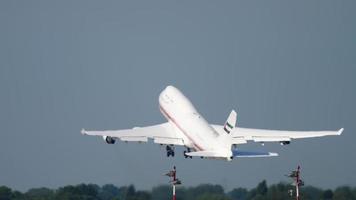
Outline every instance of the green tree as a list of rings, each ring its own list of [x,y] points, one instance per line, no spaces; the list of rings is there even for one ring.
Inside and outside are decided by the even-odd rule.
[[[107,184],[103,186],[99,191],[98,197],[102,200],[111,200],[115,198],[119,198],[119,194],[120,194],[119,188],[118,188],[115,186],[111,184]]]
[[[12,196],[12,192],[11,189],[5,186],[1,186],[0,189],[0,200],[10,200]]]
[[[130,185],[127,189],[126,191],[125,200],[135,200],[136,189],[135,188],[133,185]]]
[[[321,199],[324,200],[332,200],[333,196],[333,191],[329,189],[327,190],[325,190],[322,195]]]
[[[15,200],[28,200],[28,198],[26,198],[24,194],[18,191],[13,191],[12,194],[12,199]]]
[[[246,199],[251,200],[258,200],[256,199],[260,200],[264,198],[263,197],[267,192],[268,191],[267,184],[265,180],[264,180],[258,184],[256,188],[252,189],[248,194]]]
[[[355,186],[352,190],[352,194],[355,199],[356,197],[356,188]]]
[[[288,191],[290,188],[290,186],[286,184],[282,183],[278,183],[278,184],[270,186],[266,195],[266,199],[269,200],[285,200],[294,199],[289,195]]]
[[[305,187],[301,187],[301,189],[300,193],[301,199],[315,200],[319,200],[322,195],[323,191],[321,189],[311,186],[307,186]]]
[[[29,190],[25,193],[25,197],[28,199],[41,200],[49,200],[53,199],[54,195],[54,193],[51,189],[45,188],[34,188]]]
[[[350,187],[346,186],[342,186],[344,187],[339,187],[335,189],[333,197],[333,200],[354,200],[355,198],[352,193]]]
[[[135,200],[151,200],[151,193],[146,191],[137,191],[135,195]]]
[[[172,197],[172,190],[171,186],[165,185],[159,185],[161,186],[154,187],[152,190],[152,199],[155,200],[164,200],[171,199]],[[181,193],[178,193],[178,191],[176,192],[180,195],[178,195],[178,198],[182,198]]]
[[[188,189],[185,198],[186,196],[185,200],[193,200],[197,199],[200,195],[209,194],[225,195],[223,188],[219,185],[205,184],[201,184],[203,185],[198,185],[197,187],[193,187]]]
[[[234,189],[228,193],[228,196],[233,200],[246,200],[248,192],[248,190],[244,188],[236,188],[238,189]]]
[[[66,186],[62,188],[61,188],[56,192],[55,199],[60,200],[73,200],[77,199],[84,200],[94,200],[99,199],[97,196],[99,188],[97,185],[91,184],[85,185],[87,184],[79,184],[81,185],[73,186]]]
[[[262,196],[266,194],[268,190],[266,180],[264,180],[260,183],[259,183],[256,189],[257,194],[263,195]]]
[[[23,194],[17,191],[12,191],[12,189],[5,186],[0,186],[0,200],[84,200],[168,200],[172,198],[172,189],[170,185],[163,185],[153,188],[151,192],[136,190],[135,185],[126,186],[118,188],[111,184],[108,184],[101,187],[94,184],[80,184],[75,186],[70,185],[62,187],[57,190],[53,190],[46,188],[34,188],[29,190]],[[288,191],[294,187],[289,184],[281,183],[272,185],[268,187],[266,181],[262,181],[254,188],[250,190],[239,188],[234,189],[226,194],[220,185],[204,184],[189,188],[181,187],[177,187],[177,200],[294,200],[295,198],[289,195]],[[331,190],[324,190],[311,186],[307,186],[301,188],[301,200],[356,200],[356,188],[345,187],[339,187],[333,191]]]
[[[229,200],[231,199],[226,196],[227,195],[221,194],[213,194],[205,193],[196,198],[196,200]]]

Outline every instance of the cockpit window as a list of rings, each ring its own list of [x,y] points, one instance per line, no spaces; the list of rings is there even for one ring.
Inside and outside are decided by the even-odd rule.
[[[202,118],[201,117],[197,112],[193,112],[193,115],[197,116],[198,118]]]
[[[169,97],[166,93],[164,96],[164,101],[165,99],[166,103],[173,103],[174,102],[170,97],[170,95]]]

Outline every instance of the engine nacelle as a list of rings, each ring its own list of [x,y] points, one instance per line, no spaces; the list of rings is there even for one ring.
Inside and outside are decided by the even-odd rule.
[[[115,138],[108,136],[103,136],[103,138],[106,142],[108,144],[115,144],[116,141]]]
[[[281,141],[280,143],[283,147],[283,145],[287,145],[290,144],[290,141]]]

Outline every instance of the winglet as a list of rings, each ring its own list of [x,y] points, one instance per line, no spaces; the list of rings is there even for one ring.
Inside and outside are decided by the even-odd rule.
[[[342,128],[338,130],[337,135],[341,135],[344,130],[344,128]]]

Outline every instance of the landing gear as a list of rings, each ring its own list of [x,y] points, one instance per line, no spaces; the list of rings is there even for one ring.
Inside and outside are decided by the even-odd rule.
[[[166,148],[167,157],[171,157],[170,156],[174,157],[175,155],[174,148],[173,144],[172,146],[167,145]]]
[[[191,152],[190,148],[186,148],[188,149],[183,152],[185,158],[189,158],[192,159],[192,156],[188,156],[187,153]]]

